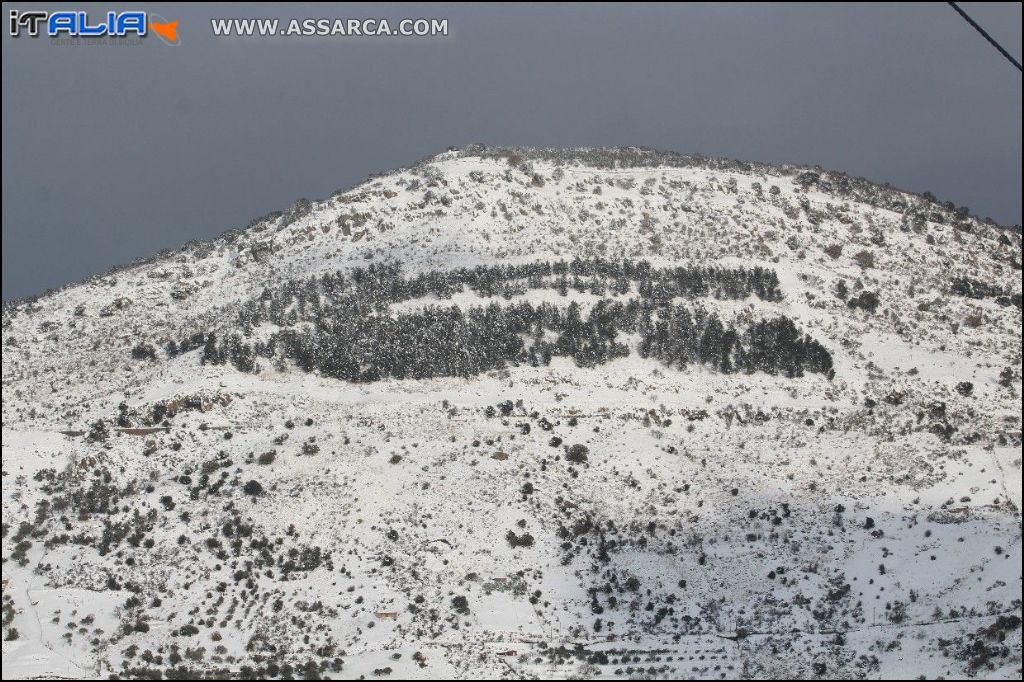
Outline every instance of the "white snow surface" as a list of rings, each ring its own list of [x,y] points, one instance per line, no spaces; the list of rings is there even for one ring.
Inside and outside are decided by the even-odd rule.
[[[3,677],[132,677],[151,670],[234,675],[292,667],[294,676],[410,678],[517,677],[970,677],[1021,679],[1021,309],[953,295],[949,283],[960,275],[1020,291],[1020,234],[953,213],[916,195],[878,188],[903,199],[903,211],[883,208],[799,183],[797,167],[709,167],[605,168],[540,159],[516,162],[452,151],[237,231],[5,308],[3,330]],[[354,384],[264,364],[256,375],[199,363],[197,352],[139,362],[129,350],[228,323],[237,307],[276,283],[384,261],[401,263],[406,272],[576,257],[648,259],[654,264],[762,265],[779,273],[784,300],[702,301],[729,317],[784,313],[831,351],[837,375],[795,378],[670,369],[635,355],[589,370],[559,358],[548,367],[511,367],[479,376]],[[180,408],[164,430],[140,434],[113,428],[121,404],[133,415],[192,397],[197,409]],[[50,473],[82,490],[114,489],[112,511],[96,513],[56,489]],[[881,297],[876,314],[850,308],[834,292],[838,280]],[[283,570],[281,563],[313,547],[331,557],[310,570]],[[589,448],[587,464],[571,466],[551,437]],[[251,526],[239,555],[222,528],[234,518]],[[254,570],[256,537],[267,539],[273,563]],[[585,520],[605,531],[566,538],[563,529]],[[224,482],[217,493],[189,491],[204,476]],[[97,419],[112,425],[106,442],[87,437]],[[512,413],[487,418],[485,410],[510,399]],[[532,546],[510,546],[508,532],[533,536]],[[448,304],[489,303],[466,291]],[[515,299],[556,301],[545,289]],[[250,479],[263,485],[260,498],[242,492]],[[599,559],[601,537],[618,542]],[[409,310],[436,302],[416,299],[400,305]],[[936,423],[955,427],[951,438],[936,432]],[[569,292],[585,308],[594,297]]]

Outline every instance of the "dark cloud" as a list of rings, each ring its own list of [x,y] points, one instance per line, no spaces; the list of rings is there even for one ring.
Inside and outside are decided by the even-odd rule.
[[[454,144],[639,145],[755,160],[819,164],[941,197],[1007,224],[1021,222],[1021,75],[943,3],[899,5],[544,6],[288,6],[277,12],[266,6],[157,6],[154,12],[180,20],[181,47],[167,47],[154,40],[138,47],[56,47],[43,40],[3,38],[3,298],[34,293],[195,238],[207,238],[302,197],[323,197],[372,173],[401,165]],[[249,14],[260,16],[448,17],[452,36],[425,40],[367,39],[224,40],[212,38],[208,19]],[[970,3],[966,9],[1019,59],[1021,42],[1021,5]]]

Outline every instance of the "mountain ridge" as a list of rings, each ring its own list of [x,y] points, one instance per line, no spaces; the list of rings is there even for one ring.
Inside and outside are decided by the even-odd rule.
[[[491,145],[475,143],[462,148],[451,146],[446,151],[428,155],[410,164],[371,174],[349,186],[334,190],[329,198],[349,192],[374,180],[422,167],[454,153],[461,157],[506,158],[519,156],[528,159],[550,160],[563,155],[565,163],[581,163],[586,156],[593,154],[605,159],[605,164],[613,164],[626,154],[633,154],[632,162],[636,162],[639,157],[651,162],[675,161],[667,167],[707,166],[720,168],[757,169],[768,173],[793,174],[801,172],[821,173],[833,178],[843,178],[927,202],[953,216],[957,210],[955,204],[940,199],[928,192],[917,192],[899,187],[887,182],[877,182],[861,176],[852,176],[843,171],[825,168],[821,166],[789,162],[775,163],[743,160],[692,153],[685,153],[640,146],[619,147],[539,147]],[[253,218],[245,228],[230,228],[219,234],[206,239],[190,239],[179,246],[160,250],[151,256],[141,256],[123,264],[113,265],[106,270],[35,294],[5,299],[3,305],[4,309],[17,306],[60,291],[68,287],[83,284],[134,267],[147,264],[194,247],[215,244],[223,240],[230,242],[232,238],[258,225],[276,219],[291,208],[275,211]],[[1020,234],[1021,225],[1005,225],[969,212],[965,216],[975,223],[981,223]],[[311,200],[321,204],[328,199]],[[291,207],[304,200],[299,198]]]
[[[658,164],[612,169],[606,152],[516,152],[499,147],[473,155],[451,151],[253,223],[250,228],[3,309],[4,668],[25,676],[514,677],[1019,677],[1021,632],[1020,235],[920,198],[806,169],[787,174],[725,161],[709,169],[680,154]],[[654,163],[658,153],[624,150],[617,157]]]

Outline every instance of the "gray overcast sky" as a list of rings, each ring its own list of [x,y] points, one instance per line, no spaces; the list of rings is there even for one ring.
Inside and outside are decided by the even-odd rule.
[[[145,9],[180,21],[181,46],[168,48],[153,36],[137,47],[52,46],[48,39],[11,38],[4,26],[2,71],[3,299],[35,293],[196,238],[208,238],[303,197],[321,198],[374,172],[403,165],[452,145],[473,143],[568,146],[637,145],[759,161],[817,164],[948,199],[1002,223],[1021,223],[1021,75],[944,3],[896,5],[800,5],[646,6],[286,5],[41,5],[4,3],[4,24],[9,9]],[[209,17],[447,17],[452,35],[433,39],[350,38],[214,39]],[[964,3],[965,9],[1019,60],[1021,53],[1021,3]]]

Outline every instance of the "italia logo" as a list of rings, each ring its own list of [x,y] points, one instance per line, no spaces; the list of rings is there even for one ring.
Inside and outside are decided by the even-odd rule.
[[[159,15],[140,11],[109,11],[101,18],[92,18],[86,11],[60,11],[56,12],[11,10],[9,14],[9,34],[15,38],[23,36],[38,37],[42,34],[55,38],[63,37],[86,38],[111,37],[146,37],[151,30],[166,45],[180,45],[177,20],[171,21]]]

